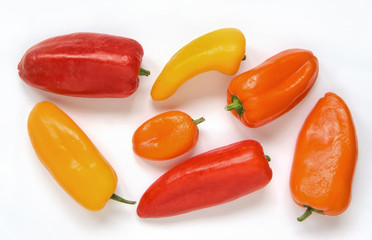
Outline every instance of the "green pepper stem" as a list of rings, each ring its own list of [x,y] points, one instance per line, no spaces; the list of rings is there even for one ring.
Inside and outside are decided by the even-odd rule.
[[[301,222],[305,220],[307,218],[312,214],[312,209],[309,207],[308,206],[304,214],[297,218],[298,221]]]
[[[266,160],[269,162],[271,161],[271,158],[267,155],[265,155]]]
[[[246,60],[246,55],[244,55],[244,58],[243,56],[242,61]]]
[[[238,115],[240,118],[243,115],[244,111],[244,107],[242,103],[236,95],[231,95],[231,104],[225,106],[225,110],[230,111],[235,110],[235,111]]]
[[[313,212],[317,212],[315,213],[323,214],[324,216],[324,212],[321,210],[316,209],[306,205],[302,205],[301,203],[302,206],[306,208],[306,210],[304,214],[297,218],[298,221],[301,222],[308,218],[312,213]]]
[[[142,76],[149,76],[150,75],[150,71],[142,68],[140,68],[140,70],[139,75]]]
[[[119,196],[114,193],[113,193],[111,197],[110,198],[110,199],[120,202],[133,205],[134,203],[135,205],[136,201],[133,201],[127,200]]]
[[[201,123],[205,121],[205,119],[206,118],[202,117],[194,120],[193,121],[197,126],[200,122]]]

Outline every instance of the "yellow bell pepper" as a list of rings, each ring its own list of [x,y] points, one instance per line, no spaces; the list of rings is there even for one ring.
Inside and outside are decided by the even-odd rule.
[[[233,28],[224,28],[206,34],[194,40],[179,50],[168,62],[156,80],[152,88],[151,93],[153,100],[164,100],[168,98],[185,82],[191,78],[201,73],[213,70],[216,70],[224,74],[233,75],[237,73],[241,62],[245,54],[245,38],[240,30]]]
[[[75,200],[81,205],[87,209],[94,211],[102,209],[110,198],[119,201],[130,204],[134,204],[135,202],[123,199],[114,194],[117,184],[117,178],[116,173],[83,131],[79,127],[68,115],[51,102],[44,101],[35,105],[28,118],[28,132],[33,147],[38,157],[42,163],[48,170],[61,187]]]

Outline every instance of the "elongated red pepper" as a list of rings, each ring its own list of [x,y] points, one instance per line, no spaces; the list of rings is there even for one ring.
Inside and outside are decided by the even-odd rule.
[[[27,84],[45,91],[60,94],[79,97],[89,97],[102,98],[106,97],[115,98],[126,97],[134,93],[138,87],[139,83],[138,75],[148,75],[150,71],[140,69],[140,65],[143,57],[143,48],[138,42],[132,39],[104,34],[92,33],[75,33],[51,38],[50,38],[35,45],[27,51],[18,65],[19,75]]]
[[[263,154],[263,150],[260,144],[253,140],[246,140],[206,152],[191,158],[168,171],[152,184],[143,195],[139,203],[137,210],[138,216],[144,218],[151,218],[168,217],[228,202],[255,191],[262,188],[268,184],[272,177],[272,171],[268,163],[269,158]]]

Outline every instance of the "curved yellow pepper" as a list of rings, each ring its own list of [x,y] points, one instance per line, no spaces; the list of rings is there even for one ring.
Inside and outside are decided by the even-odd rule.
[[[233,75],[238,71],[240,64],[245,54],[245,38],[240,30],[233,28],[224,28],[206,34],[194,40],[179,50],[168,62],[155,82],[152,88],[151,93],[153,100],[164,100],[170,97],[184,82],[201,73],[213,70],[216,70],[224,74]]]
[[[44,101],[35,105],[28,118],[28,131],[31,142],[38,157],[43,164],[62,188],[75,200],[81,205],[87,209],[94,211],[102,209],[110,198],[123,202],[131,204],[136,203],[121,198],[114,194],[117,184],[117,177],[114,170],[97,149],[87,136],[71,118],[55,105],[50,102]]]

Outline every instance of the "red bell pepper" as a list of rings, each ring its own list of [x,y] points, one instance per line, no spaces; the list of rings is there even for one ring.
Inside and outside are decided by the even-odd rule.
[[[168,217],[228,202],[255,191],[262,188],[268,184],[272,177],[272,171],[268,163],[269,158],[264,155],[262,147],[258,142],[251,140],[246,140],[206,152],[191,158],[168,171],[152,184],[143,195],[139,203],[137,210],[138,216],[144,218],[151,218]]]
[[[143,48],[138,42],[132,39],[104,34],[92,33],[75,33],[51,38],[50,38],[39,43],[30,48],[25,54],[18,65],[19,75],[27,84],[45,91],[60,94],[79,97],[92,97],[99,98],[110,97],[115,98],[126,97],[134,93],[138,86],[139,82],[138,75],[149,75],[149,71],[140,69],[140,65],[143,57]]]

